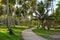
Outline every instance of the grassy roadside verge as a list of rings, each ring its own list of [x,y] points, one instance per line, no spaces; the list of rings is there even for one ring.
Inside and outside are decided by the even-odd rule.
[[[51,31],[47,30],[43,30],[39,29],[33,29],[35,30],[31,30],[38,35],[43,37],[47,39],[50,38],[51,35],[56,33],[60,33],[60,30],[49,30]]]
[[[9,35],[8,33],[8,29],[6,28],[0,28],[0,40],[23,40],[21,33],[23,29],[24,28],[19,29],[21,28],[12,28],[14,33],[14,35]]]

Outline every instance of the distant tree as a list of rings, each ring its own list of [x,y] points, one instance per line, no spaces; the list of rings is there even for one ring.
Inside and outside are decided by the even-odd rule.
[[[58,6],[55,13],[56,18],[55,22],[60,25],[60,0],[57,5]]]
[[[3,15],[3,6],[0,6],[0,16]]]

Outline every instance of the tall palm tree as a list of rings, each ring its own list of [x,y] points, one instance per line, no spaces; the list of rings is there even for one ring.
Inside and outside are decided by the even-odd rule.
[[[1,1],[1,0],[0,1],[0,18],[3,14],[3,10],[4,12],[3,7]],[[2,22],[2,18],[0,21]]]
[[[45,4],[41,1],[38,5],[38,9],[37,9],[39,13],[39,23],[41,19],[42,27],[45,31],[44,22],[44,16],[45,8]]]
[[[10,19],[9,8],[9,1],[7,0],[7,22],[8,20],[7,25],[9,32],[9,34],[13,34],[10,23]]]
[[[6,11],[7,15],[7,27],[9,31],[9,34],[13,34],[10,23],[10,13],[9,8],[9,4],[14,4],[14,2],[15,0],[14,1],[10,0],[2,0],[2,4],[6,5],[6,7],[7,13]]]
[[[49,7],[50,9],[52,0],[46,0],[43,2],[41,1],[38,5],[38,9],[37,9],[40,14],[39,17],[39,21],[40,19],[42,23],[42,27],[45,31],[44,23],[44,21],[48,16],[48,14],[50,10]],[[49,31],[49,26],[48,29]],[[46,15],[47,15],[47,16],[46,17]]]

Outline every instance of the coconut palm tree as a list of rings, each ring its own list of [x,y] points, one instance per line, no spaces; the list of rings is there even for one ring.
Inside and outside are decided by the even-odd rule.
[[[7,27],[9,31],[9,34],[13,34],[10,23],[10,14],[9,5],[12,4],[12,6],[15,2],[14,3],[15,0],[14,1],[10,0],[2,0],[2,4],[6,5],[6,8],[7,12],[6,10],[7,16]]]
[[[45,31],[44,23],[44,19],[45,21],[47,17],[48,19],[48,14],[51,9],[49,9],[51,6],[52,0],[46,0],[43,2],[41,1],[38,5],[38,9],[37,9],[40,14],[39,15],[39,20],[41,20],[42,26],[42,27]],[[49,31],[49,26],[48,29]]]

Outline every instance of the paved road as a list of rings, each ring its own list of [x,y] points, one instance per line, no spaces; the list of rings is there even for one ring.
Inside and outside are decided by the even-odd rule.
[[[45,39],[40,36],[39,36],[32,32],[32,29],[24,29],[26,30],[22,31],[22,35],[24,40],[47,40]]]

